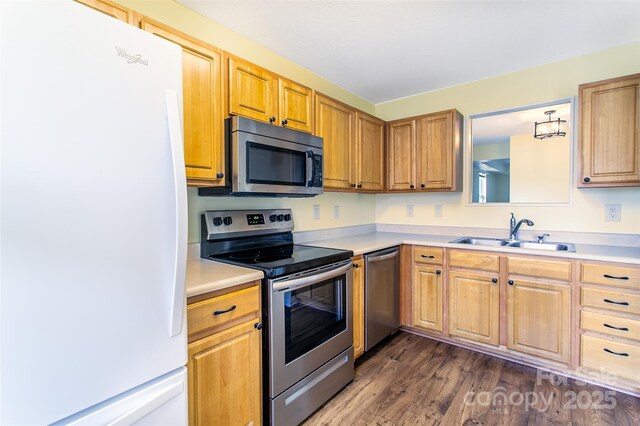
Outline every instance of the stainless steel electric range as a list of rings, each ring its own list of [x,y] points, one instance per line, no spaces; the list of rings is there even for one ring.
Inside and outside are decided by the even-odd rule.
[[[293,232],[294,224],[291,209],[265,210],[207,211],[201,215],[201,257],[263,271],[265,275],[262,285],[264,423],[278,425],[299,424],[332,396],[353,379],[354,370],[352,316],[352,251],[293,244]]]

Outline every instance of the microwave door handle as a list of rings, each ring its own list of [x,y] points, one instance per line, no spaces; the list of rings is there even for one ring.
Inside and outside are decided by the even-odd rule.
[[[313,160],[314,154],[313,156],[313,151],[309,150],[307,151],[306,152],[306,182],[305,187],[311,187],[313,183],[313,177],[315,173],[315,164]]]
[[[352,267],[352,262],[347,263],[347,264],[331,270],[317,274],[312,275],[305,277],[282,281],[274,284],[273,287],[273,292],[279,291],[284,289],[291,290],[307,286],[339,276],[349,271]]]

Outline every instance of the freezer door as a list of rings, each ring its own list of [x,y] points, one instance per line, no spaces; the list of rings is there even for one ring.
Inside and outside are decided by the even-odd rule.
[[[122,426],[126,425],[151,426],[167,426],[186,425],[188,420],[187,405],[187,368],[181,367],[180,369],[98,405],[54,424],[53,426],[67,425],[71,426],[92,425],[99,425]]]
[[[185,365],[186,357],[184,270],[186,259],[186,188],[181,133],[182,53],[180,47],[72,1],[1,1],[0,5],[1,51],[0,268],[1,274],[0,315],[1,373],[0,424],[50,424],[141,385]]]

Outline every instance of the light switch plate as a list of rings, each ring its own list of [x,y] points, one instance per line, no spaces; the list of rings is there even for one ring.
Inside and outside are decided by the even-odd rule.
[[[340,217],[340,207],[339,205],[335,205],[334,208],[334,219],[339,219]]]
[[[621,220],[621,205],[619,204],[605,204],[605,221],[612,222],[620,222]]]
[[[442,217],[443,215],[443,206],[438,204],[437,203],[434,207],[434,216],[437,217]]]

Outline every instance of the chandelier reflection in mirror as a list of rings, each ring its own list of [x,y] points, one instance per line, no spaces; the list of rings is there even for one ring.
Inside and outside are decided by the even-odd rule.
[[[534,137],[538,139],[542,139],[556,137],[562,137],[566,136],[566,121],[559,118],[555,120],[551,118],[552,114],[556,113],[555,109],[543,112],[548,116],[548,121],[539,122],[535,122],[534,131]]]

